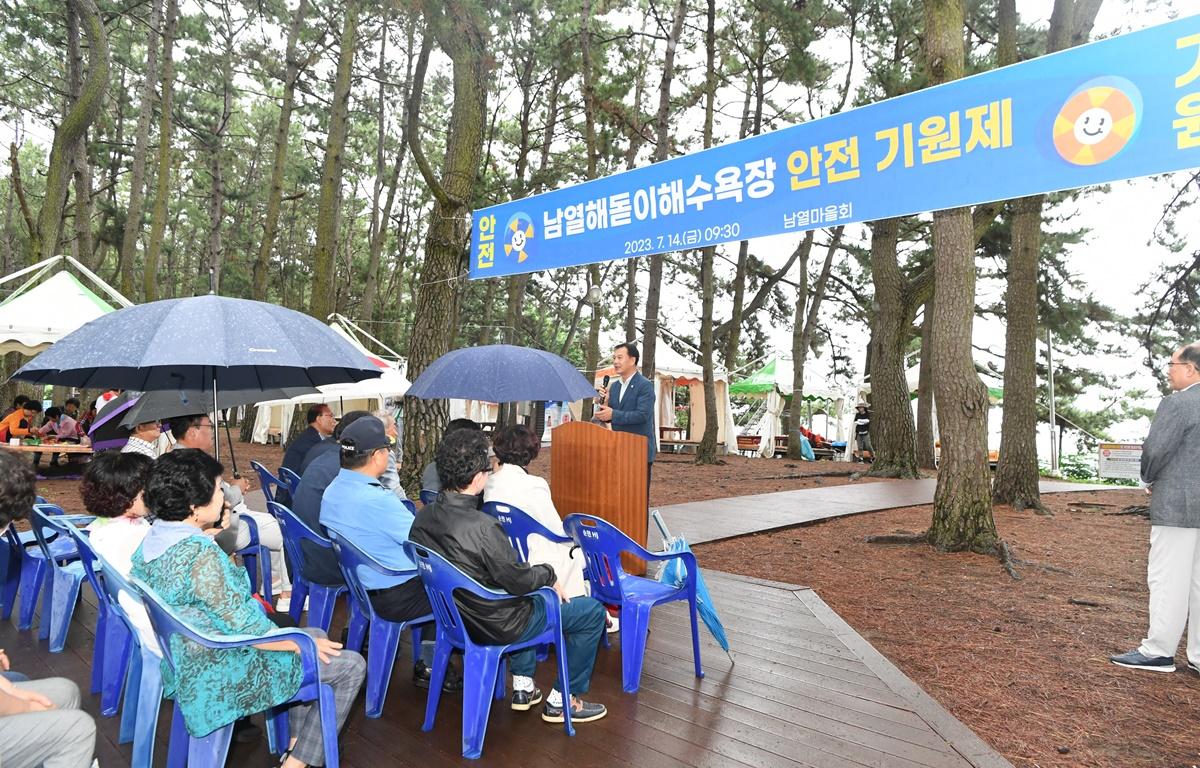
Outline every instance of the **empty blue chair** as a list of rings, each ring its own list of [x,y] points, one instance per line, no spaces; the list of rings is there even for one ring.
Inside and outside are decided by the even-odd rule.
[[[18,533],[11,524],[4,534],[7,561],[6,578],[3,591],[3,619],[9,619],[18,595],[21,601],[21,608],[18,615],[18,628],[25,631],[31,628],[42,586],[49,566],[45,554],[39,546],[28,546],[37,542],[33,530]],[[68,560],[78,557],[73,542],[51,533],[50,551],[59,559]],[[49,514],[62,514],[62,510],[57,507],[46,507]],[[40,496],[38,504],[44,503]]]
[[[422,505],[427,505],[432,503],[437,499],[438,492],[426,489],[422,489],[419,494],[419,498]]]
[[[31,525],[44,561],[50,565],[49,581],[43,593],[41,620],[39,626],[39,639],[48,639],[50,652],[58,653],[64,650],[68,630],[78,599],[81,584],[85,575],[75,544],[61,526],[95,519],[87,516],[65,516],[59,507],[47,504],[37,504],[32,509]],[[93,686],[98,688],[96,675],[93,675]],[[56,547],[54,542],[63,542]]]
[[[423,731],[432,730],[452,649],[461,649],[464,655],[464,686],[462,738],[462,756],[477,760],[481,755],[492,699],[504,699],[506,688],[503,659],[506,654],[527,648],[550,644],[555,645],[558,671],[558,689],[563,697],[564,729],[569,736],[575,733],[571,720],[570,695],[565,646],[561,628],[560,599],[553,589],[545,587],[527,595],[545,601],[546,622],[544,631],[529,640],[508,645],[479,645],[471,640],[454,597],[456,591],[466,592],[488,600],[510,600],[514,596],[483,587],[437,553],[408,542],[403,547],[416,564],[433,609],[436,622],[436,648]]]
[[[350,615],[346,647],[355,651],[361,650],[365,633],[369,630],[369,644],[370,652],[367,656],[366,695],[366,715],[373,719],[381,716],[401,636],[406,628],[412,628],[413,662],[420,659],[421,626],[433,621],[432,614],[404,622],[394,622],[379,617],[370,602],[368,593],[359,576],[359,568],[366,568],[391,577],[416,576],[416,570],[396,570],[383,565],[357,548],[345,538],[330,529],[329,533],[339,566],[349,588]],[[435,675],[437,688],[440,694],[441,679]]]
[[[279,476],[293,498],[301,482],[301,476],[289,468],[280,466],[279,471]]]
[[[89,536],[73,524],[54,518],[47,518],[48,524],[58,530],[60,534],[73,540],[79,553],[81,567],[98,600],[98,613],[93,652],[91,685],[93,693],[101,693],[101,714],[107,717],[115,715],[119,707],[121,695],[129,666],[132,639],[125,623],[112,615],[102,581],[109,575],[104,572],[99,556],[92,547]]]
[[[339,767],[338,733],[334,694],[331,686],[321,683],[319,675],[320,664],[314,638],[303,631],[279,629],[260,636],[222,636],[203,633],[189,625],[146,584],[136,579],[130,579],[141,594],[166,662],[172,669],[176,668],[170,643],[172,637],[177,636],[207,648],[218,650],[235,648],[288,639],[299,646],[303,669],[303,675],[300,687],[292,699],[266,712],[270,750],[278,755],[289,743],[289,727],[286,703],[317,701],[319,707],[326,767],[333,768]],[[208,734],[193,736],[187,730],[181,709],[177,702],[174,708],[167,766],[201,766],[205,768],[224,765],[233,730],[232,722]]]
[[[697,566],[694,554],[690,552],[653,553],[643,548],[610,523],[600,518],[581,514],[570,514],[564,520],[564,529],[580,547],[585,557],[585,575],[591,585],[592,596],[603,603],[620,605],[620,617],[623,689],[630,694],[636,692],[639,686],[651,610],[654,606],[673,601],[687,601],[689,605],[695,671],[696,677],[703,677],[700,654],[696,596],[696,582]],[[684,584],[680,587],[624,573],[621,563],[621,553],[627,553],[647,561],[682,560],[687,574]]]
[[[328,632],[338,597],[348,591],[345,585],[329,585],[310,583],[304,574],[306,556],[301,542],[308,541],[320,547],[332,550],[332,542],[324,536],[314,531],[292,512],[288,507],[273,501],[267,501],[268,510],[279,522],[285,549],[293,570],[293,586],[289,612],[293,621],[299,621],[306,599],[308,603],[307,626],[320,628]]]
[[[241,557],[243,565],[248,573],[251,585],[251,592],[257,592],[269,603],[273,604],[272,586],[272,573],[270,549],[261,543],[256,522],[250,515],[239,515],[240,524],[246,525],[248,530],[250,543],[245,547],[236,551],[235,554]],[[261,592],[260,589],[260,566],[261,568]]]
[[[251,468],[255,471],[259,478],[261,487],[266,501],[270,502],[275,501],[277,489],[282,488],[292,493],[288,485],[285,481],[274,475],[259,462],[251,460],[250,463]]]

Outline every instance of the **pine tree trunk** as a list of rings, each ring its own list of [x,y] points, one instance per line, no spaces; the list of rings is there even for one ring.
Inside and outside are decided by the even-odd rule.
[[[72,215],[75,233],[72,243],[72,254],[80,263],[91,266],[93,245],[91,222],[93,208],[91,187],[92,175],[88,147],[88,138],[86,130],[79,138],[72,152],[72,168],[75,197]],[[67,37],[68,59],[68,80],[72,100],[77,101],[82,94],[84,71],[78,17],[73,8],[68,5],[68,26]]]
[[[673,12],[671,33],[666,37],[662,76],[659,88],[659,102],[657,112],[656,146],[654,156],[655,163],[668,159],[670,155],[671,130],[670,121],[670,96],[672,83],[675,75],[675,59],[676,51],[686,18],[687,0],[677,0]],[[641,364],[642,374],[653,381],[654,377],[662,276],[664,260],[661,255],[650,256],[650,263]]]
[[[421,132],[416,122],[423,83],[415,83],[408,110],[410,151],[435,199],[430,221],[408,353],[408,377],[414,379],[431,363],[449,350],[458,318],[458,302],[470,235],[465,223],[480,158],[486,122],[487,84],[492,64],[488,18],[480,7],[456,0],[446,2],[424,1],[423,8],[429,29],[453,64],[453,102],[441,179],[437,179],[420,145]],[[448,419],[448,403],[444,400],[422,400],[406,396],[404,441],[401,480],[408,491],[419,491],[420,471],[431,461]]]
[[[103,20],[93,0],[68,0],[78,17],[83,31],[88,41],[89,55],[88,69],[80,98],[72,105],[55,131],[47,167],[44,200],[38,218],[36,230],[30,237],[29,262],[34,263],[56,254],[62,223],[62,217],[72,173],[70,159],[71,151],[100,112],[108,85],[109,63],[109,47]]]
[[[144,261],[143,284],[144,301],[149,302],[158,299],[158,267],[166,226],[172,167],[171,156],[172,111],[174,80],[174,63],[173,52],[178,14],[178,0],[167,0],[166,16],[163,32],[163,60],[161,80],[159,134],[156,163],[156,188]]]
[[[309,314],[323,321],[335,310],[333,290],[336,283],[335,255],[338,245],[338,232],[341,210],[341,186],[345,147],[348,132],[349,104],[353,63],[356,41],[360,0],[350,0],[346,4],[329,126],[321,185],[313,263],[312,293],[310,297]]]
[[[602,315],[601,302],[589,305],[591,313],[584,367],[586,376],[592,381],[596,370],[599,366],[600,352],[599,344]],[[591,421],[595,404],[594,399],[585,399],[583,402],[582,421]],[[598,265],[593,264],[588,266],[590,285],[599,285],[601,278],[600,269]]]
[[[1037,195],[1013,200],[1011,252],[1009,256],[1005,299],[1007,328],[1005,350],[1004,387],[1005,399],[1002,417],[1002,439],[993,492],[994,502],[1011,505],[1018,510],[1029,508],[1041,510],[1036,439],[1037,416],[1036,409],[1037,287],[1040,251],[1043,196]]]
[[[274,156],[264,219],[262,237],[253,269],[252,297],[258,301],[266,301],[268,296],[268,280],[271,254],[278,231],[288,150],[288,140],[296,86],[299,79],[302,63],[299,59],[297,50],[300,33],[307,13],[308,0],[300,0],[290,24],[286,44],[284,81],[279,114],[274,140]]]
[[[626,274],[624,336],[624,341],[633,341],[637,336],[638,287],[637,282],[638,261],[634,259],[629,259],[624,270]]]
[[[933,243],[937,300],[933,316],[933,348],[937,366],[934,372],[934,388],[938,406],[938,423],[942,446],[932,522],[928,534],[930,543],[941,550],[967,550],[992,554],[999,543],[991,507],[990,473],[987,455],[987,393],[975,370],[972,354],[972,333],[975,304],[974,236],[970,209],[958,208],[934,212]],[[931,86],[958,79],[964,74],[963,9],[961,0],[925,0],[925,43]]]
[[[701,249],[701,288],[702,300],[700,344],[705,416],[705,428],[697,449],[696,464],[714,464],[717,460],[718,419],[716,405],[714,343],[713,337],[714,285],[714,269],[715,245]],[[706,81],[705,120],[703,134],[703,145],[706,149],[712,146],[713,126],[717,85],[715,20],[716,15],[715,0],[708,0],[707,5],[705,40],[706,60]]]
[[[154,113],[155,91],[158,77],[157,66],[162,6],[162,0],[151,0],[148,19],[145,68],[140,96],[130,177],[130,192],[118,263],[118,273],[121,277],[121,292],[129,297],[134,295],[134,264],[138,238],[142,230],[142,219],[145,188],[145,175],[149,145],[150,126]]]
[[[914,426],[905,368],[905,356],[913,314],[909,292],[909,281],[901,271],[897,259],[897,247],[900,219],[892,218],[877,221],[872,225],[871,271],[874,284],[876,308],[871,336],[871,408],[873,413],[871,442],[874,450],[874,458],[870,475],[882,477],[917,478],[917,468]]]
[[[932,315],[935,305],[935,293],[931,293],[925,304],[924,317],[922,327],[920,367],[919,372],[916,445],[917,466],[923,469],[936,469],[936,457],[933,418],[935,404],[932,378],[934,361],[932,345]]]

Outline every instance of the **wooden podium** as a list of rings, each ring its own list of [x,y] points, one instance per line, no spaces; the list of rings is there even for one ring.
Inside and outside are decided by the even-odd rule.
[[[584,513],[604,519],[613,524],[642,546],[646,547],[648,514],[647,503],[647,447],[645,436],[613,431],[591,423],[572,421],[553,429],[551,447],[551,490],[554,505],[562,517],[572,513]],[[628,572],[640,575],[645,572],[645,563],[641,559],[623,556],[623,566]]]

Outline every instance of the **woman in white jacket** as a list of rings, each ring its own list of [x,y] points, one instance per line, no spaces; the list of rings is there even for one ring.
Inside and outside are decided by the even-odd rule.
[[[545,479],[527,473],[526,467],[540,452],[540,440],[524,425],[504,427],[493,438],[493,448],[498,465],[487,481],[484,491],[484,501],[508,504],[526,513],[555,534],[565,535],[561,519],[553,503],[549,486]],[[570,544],[552,542],[540,536],[530,536],[528,543],[528,561],[532,564],[549,564],[564,587],[568,598],[586,595],[587,591],[582,571],[583,556],[577,552],[573,558]]]

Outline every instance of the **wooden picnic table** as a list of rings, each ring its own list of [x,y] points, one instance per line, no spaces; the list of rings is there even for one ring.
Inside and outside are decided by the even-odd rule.
[[[5,444],[1,447],[11,451],[27,453],[57,453],[90,455],[94,453],[92,446],[72,443],[43,443],[39,445],[17,445]]]

